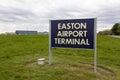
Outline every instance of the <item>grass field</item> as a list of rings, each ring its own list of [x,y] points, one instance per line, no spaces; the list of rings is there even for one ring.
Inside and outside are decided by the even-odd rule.
[[[48,35],[0,35],[0,80],[120,80],[120,39],[109,37],[111,36],[98,36],[97,55],[98,71],[96,75],[93,71],[93,50],[70,49],[63,49],[61,48],[53,49],[53,63],[52,65],[48,65],[48,60],[49,62],[48,55]],[[37,63],[37,59],[43,57],[47,60],[45,60],[45,65],[38,65]]]

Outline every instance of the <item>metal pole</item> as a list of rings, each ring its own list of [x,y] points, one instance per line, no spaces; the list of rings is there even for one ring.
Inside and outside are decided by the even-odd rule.
[[[97,51],[95,47],[94,54],[94,72],[97,73]]]
[[[51,21],[49,19],[49,65],[53,64],[52,63],[52,53],[51,40]]]
[[[97,28],[97,18],[95,18],[94,23],[94,42],[95,40],[94,45],[94,72],[97,73],[97,32],[96,34]]]
[[[52,48],[50,46],[49,51],[49,65],[53,64],[52,63]]]

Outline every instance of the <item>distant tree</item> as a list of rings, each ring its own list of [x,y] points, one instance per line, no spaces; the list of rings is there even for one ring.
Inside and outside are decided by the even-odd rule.
[[[101,35],[112,35],[112,31],[107,29],[108,30],[101,31],[97,34]]]
[[[114,35],[120,35],[120,23],[116,23],[115,26],[114,24],[111,30]]]

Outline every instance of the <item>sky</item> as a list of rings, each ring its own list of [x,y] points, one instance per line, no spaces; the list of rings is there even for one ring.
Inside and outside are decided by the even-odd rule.
[[[49,31],[49,20],[64,19],[72,19],[97,18],[97,32],[100,31],[107,29],[111,29],[114,24],[120,22],[120,0],[0,0],[0,33],[13,32],[15,32],[15,30],[36,30],[41,32],[48,31]]]

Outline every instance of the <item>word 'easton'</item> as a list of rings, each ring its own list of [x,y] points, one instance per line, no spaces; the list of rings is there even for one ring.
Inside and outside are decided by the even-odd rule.
[[[80,23],[76,22],[78,23],[58,23],[58,27],[59,31],[61,29],[86,29],[87,25],[86,21],[85,23]]]

